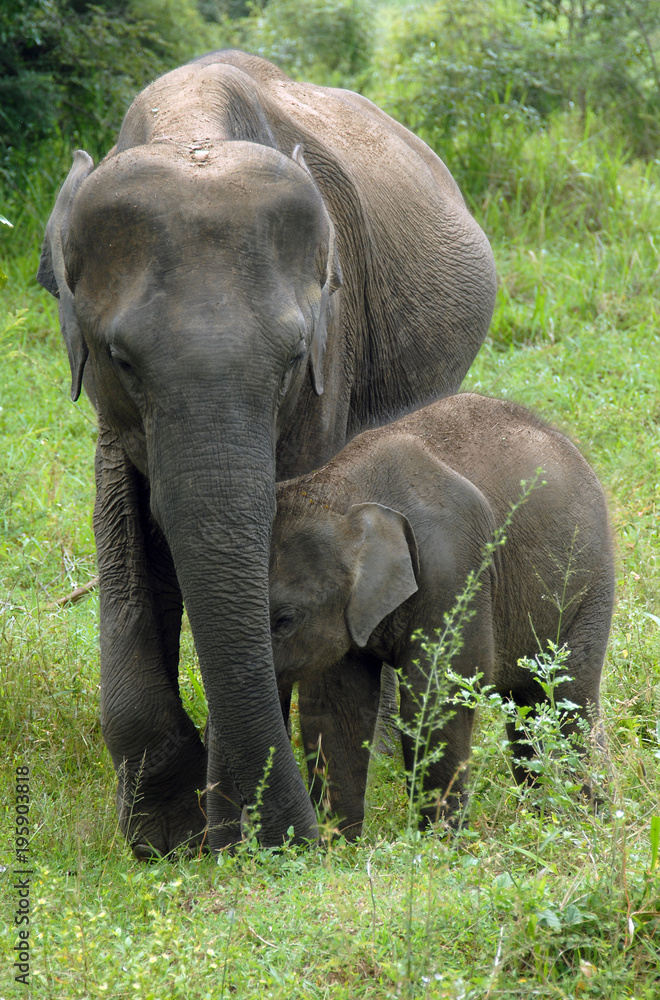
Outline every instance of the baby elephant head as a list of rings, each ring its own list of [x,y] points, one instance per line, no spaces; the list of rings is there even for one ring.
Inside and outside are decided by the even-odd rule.
[[[293,683],[303,675],[333,664],[354,645],[365,648],[372,633],[382,620],[418,590],[418,558],[416,540],[410,523],[402,513],[377,503],[362,503],[352,506],[343,515],[301,496],[285,497],[278,493],[278,510],[274,525],[270,569],[270,614],[275,665],[278,678]]]

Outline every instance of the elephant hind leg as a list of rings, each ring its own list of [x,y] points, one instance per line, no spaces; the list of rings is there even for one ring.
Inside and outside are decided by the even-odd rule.
[[[506,723],[506,731],[512,756],[511,767],[514,779],[519,786],[533,784],[536,779],[537,769],[535,762],[538,756],[538,745],[529,725],[536,716],[536,708],[546,700],[542,688],[538,685],[531,684],[527,689],[510,692],[510,704],[517,714],[515,718]]]
[[[566,665],[566,672],[572,679],[559,684],[555,695],[557,703],[566,700],[581,706],[573,714],[575,719],[561,727],[565,736],[578,735],[583,742],[582,763],[582,791],[596,811],[603,803],[593,791],[590,761],[600,758],[606,772],[610,770],[605,734],[600,715],[600,681],[609,636],[613,599],[613,582],[605,580],[603,587],[590,593],[581,606],[579,614],[566,635],[561,638],[571,653]]]
[[[511,767],[514,779],[519,786],[532,786],[545,776],[552,773],[550,758],[556,754],[558,761],[564,760],[560,765],[565,779],[573,775],[576,783],[580,785],[580,792],[598,808],[598,802],[594,796],[591,781],[587,776],[588,763],[591,753],[592,741],[586,736],[584,723],[587,713],[575,716],[558,727],[554,720],[549,720],[546,728],[539,724],[539,704],[531,709],[525,701],[515,698],[516,707],[530,708],[523,720],[507,723],[506,729],[512,755]],[[600,736],[602,729],[597,716],[590,722],[592,735],[602,747]]]
[[[550,705],[550,700],[538,682],[531,681],[525,688],[511,692],[510,696],[518,711],[518,718],[507,723],[507,735],[512,749],[514,778],[519,785],[534,783],[541,772],[546,755],[552,753],[552,743],[556,744],[557,756],[565,760],[564,769],[566,774],[574,772],[586,797],[593,799],[591,783],[586,773],[592,749],[596,747],[606,754],[604,735],[599,716],[599,683],[607,636],[607,631],[595,641],[584,638],[584,630],[576,627],[562,637],[571,655],[558,672],[570,678],[558,683],[552,693],[555,710],[548,720],[547,728],[539,722],[541,707]]]

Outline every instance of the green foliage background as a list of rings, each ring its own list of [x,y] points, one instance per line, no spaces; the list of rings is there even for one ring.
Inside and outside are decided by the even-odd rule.
[[[371,0],[275,0],[263,3],[234,0],[76,0],[7,0],[0,11],[0,164],[7,180],[17,182],[22,164],[34,165],[41,142],[60,139],[88,147],[95,156],[109,147],[132,95],[151,79],[179,63],[214,48],[236,45],[269,57],[294,76],[363,90],[447,156],[459,178],[475,195],[501,176],[517,155],[524,133],[535,130],[554,111],[572,106],[605,112],[625,145],[633,154],[651,160],[657,153],[660,132],[659,7],[653,0],[473,0],[469,4],[444,0],[409,5]]]
[[[28,761],[32,766],[33,984],[43,997],[148,997],[363,998],[656,998],[660,957],[660,867],[658,863],[660,772],[660,332],[657,288],[660,274],[659,80],[660,6],[653,0],[454,0],[420,3],[331,0],[248,2],[237,0],[11,0],[0,6],[0,211],[14,226],[0,225],[0,401],[0,737],[4,810],[0,822],[2,899],[0,993],[12,996],[13,767]],[[421,135],[446,161],[494,247],[500,285],[490,334],[466,380],[465,388],[517,399],[569,433],[597,470],[609,495],[617,550],[617,604],[603,680],[603,715],[612,764],[598,772],[607,819],[594,818],[556,777],[534,800],[512,787],[501,717],[485,704],[474,746],[470,827],[458,841],[407,831],[403,775],[396,764],[374,761],[364,842],[354,847],[335,842],[319,853],[263,852],[249,843],[237,858],[182,860],[143,867],[129,856],[116,827],[113,774],[99,729],[97,596],[63,608],[54,602],[96,573],[92,531],[94,416],[87,401],[70,404],[67,360],[58,329],[56,303],[34,282],[44,225],[77,145],[98,157],[108,150],[133,94],[154,76],[190,57],[232,44],[273,58],[295,76],[360,90]],[[202,726],[204,707],[190,632],[183,635],[181,690],[186,707]]]

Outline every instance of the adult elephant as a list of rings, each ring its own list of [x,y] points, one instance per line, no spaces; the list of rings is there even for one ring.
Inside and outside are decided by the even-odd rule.
[[[78,151],[48,223],[38,278],[59,300],[60,320],[70,359],[74,400],[84,385],[99,414],[95,524],[101,586],[101,703],[103,734],[119,776],[120,824],[138,856],[199,842],[208,816],[210,845],[216,849],[237,838],[241,807],[259,802],[261,842],[275,846],[293,829],[296,840],[317,836],[315,816],[287,738],[274,673],[269,629],[268,558],[276,479],[300,474],[324,462],[360,430],[458,387],[485,336],[493,309],[495,280],[491,249],[447,169],[426,145],[358,94],[293,82],[261,58],[231,50],[213,53],[163,76],[138,95],[125,117],[116,145],[95,169],[88,154]],[[177,678],[179,636],[183,603],[189,616],[209,706],[206,749],[180,701]]]

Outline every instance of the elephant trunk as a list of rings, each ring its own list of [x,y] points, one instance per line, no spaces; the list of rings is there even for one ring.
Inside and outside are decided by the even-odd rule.
[[[240,421],[241,432],[230,439],[227,428],[237,426],[236,412],[222,416],[214,406],[212,422],[198,404],[191,419],[155,422],[148,436],[152,510],[169,543],[197,651],[209,707],[209,780],[227,788],[226,774],[233,782],[241,801],[232,807],[257,807],[261,842],[265,847],[281,844],[291,826],[296,840],[317,838],[316,818],[287,736],[276,685],[270,637],[268,585],[270,534],[275,502],[274,434],[261,415]],[[227,812],[221,796],[208,792],[209,839],[211,847],[222,847],[228,840],[220,827]]]

